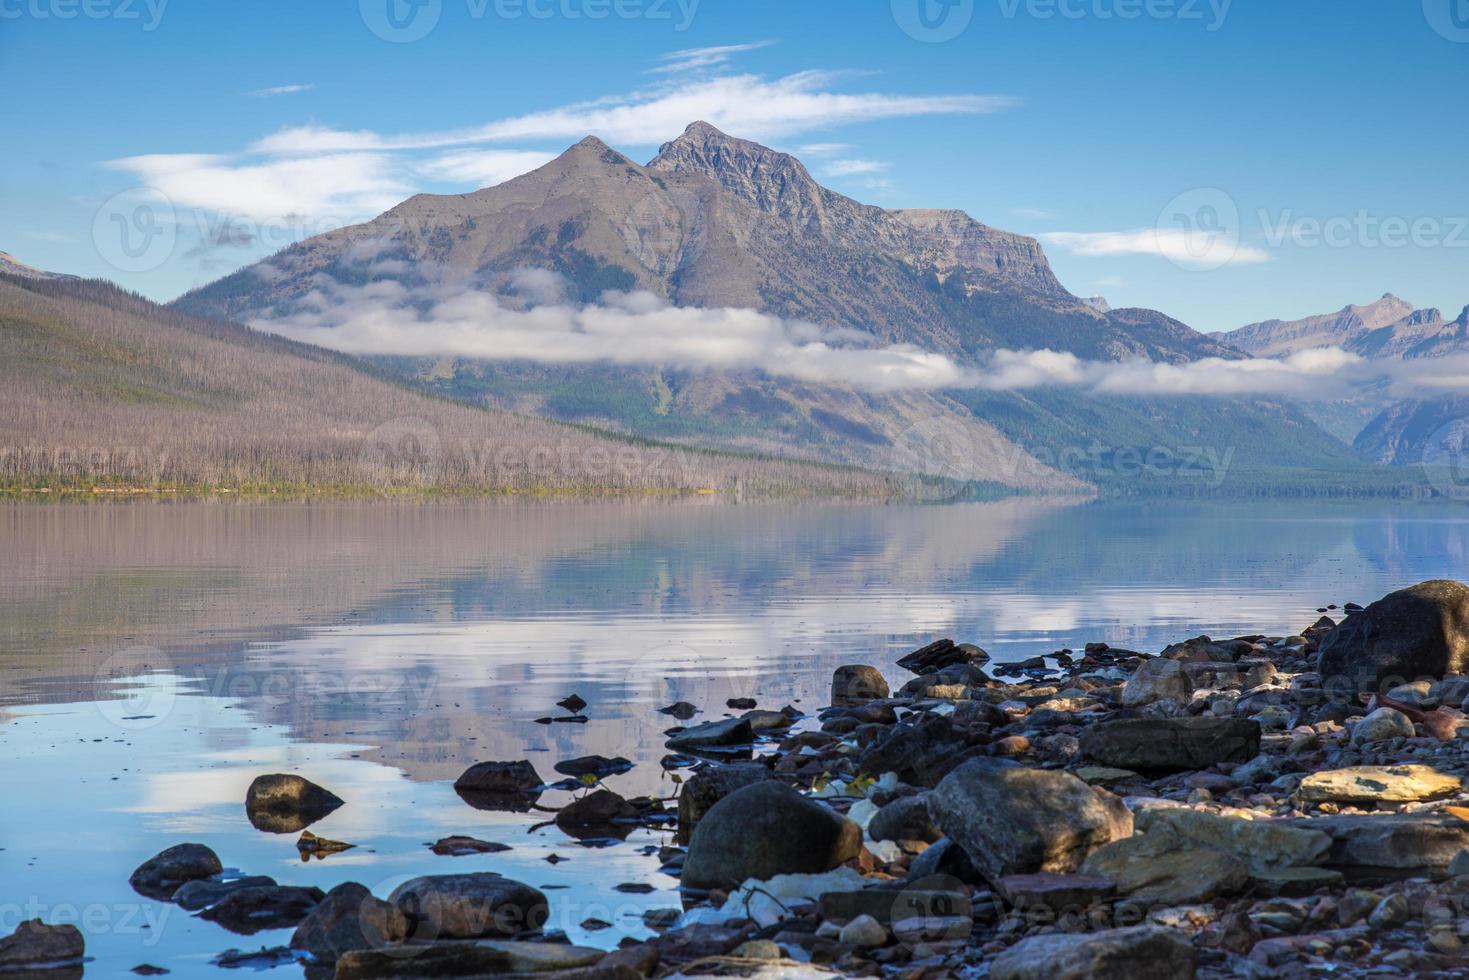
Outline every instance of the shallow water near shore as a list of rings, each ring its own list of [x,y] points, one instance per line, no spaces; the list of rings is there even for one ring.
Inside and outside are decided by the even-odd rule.
[[[115,975],[147,962],[186,977],[218,974],[210,960],[225,949],[284,945],[290,930],[239,936],[131,892],[126,877],[144,859],[182,840],[208,843],[231,869],[325,889],[355,879],[382,895],[415,874],[493,870],[548,890],[551,923],[581,944],[612,948],[622,935],[644,935],[642,912],[679,905],[676,879],[660,873],[654,848],[672,836],[639,829],[622,842],[576,842],[544,822],[549,814],[475,810],[453,793],[451,781],[474,761],[529,759],[549,782],[556,761],[596,753],[633,759],[633,771],[606,780],[622,796],[674,793],[660,762],[668,719],[655,709],[683,699],[720,718],[727,698],[755,697],[763,708],[821,708],[836,665],[869,662],[901,684],[896,658],[940,635],[978,643],[1004,662],[1098,641],[1150,652],[1184,636],[1298,632],[1328,603],[1363,602],[1427,577],[1467,577],[1469,510],[1407,503],[1063,503],[1022,500],[950,506],[730,505],[697,502],[267,504],[230,502],[3,505],[0,520],[0,936],[26,918],[76,922],[86,935],[89,975]],[[242,800],[253,776],[298,771],[348,801],[311,830],[357,848],[303,863],[290,836],[260,833],[246,821]],[[456,833],[503,843],[511,851],[466,857],[436,856],[424,845]],[[587,724],[536,724],[571,692],[588,700]],[[621,883],[651,883],[649,894],[616,891]],[[548,792],[540,803],[557,808],[571,796]]]

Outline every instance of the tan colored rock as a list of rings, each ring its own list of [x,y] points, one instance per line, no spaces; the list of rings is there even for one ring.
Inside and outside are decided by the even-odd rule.
[[[1251,868],[1256,870],[1314,865],[1322,862],[1331,848],[1332,840],[1326,833],[1300,828],[1269,820],[1254,820],[1183,809],[1152,808],[1134,815],[1137,830],[1150,833],[1162,829],[1198,844],[1230,852],[1246,861]]]
[[[1298,790],[1299,799],[1309,802],[1330,801],[1356,803],[1394,802],[1413,802],[1445,797],[1461,791],[1463,787],[1462,778],[1422,765],[1364,766],[1312,773],[1303,779]]]

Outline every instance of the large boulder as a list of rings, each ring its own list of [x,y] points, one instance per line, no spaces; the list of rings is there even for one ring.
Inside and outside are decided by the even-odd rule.
[[[303,777],[293,774],[268,774],[255,778],[248,790],[245,804],[248,820],[259,830],[274,833],[296,833],[343,805],[343,801],[333,793]]]
[[[169,900],[180,886],[188,882],[212,877],[222,872],[222,864],[213,850],[202,844],[186,843],[168,848],[143,863],[130,875],[129,882],[135,890],[146,897],[162,900]]]
[[[408,920],[409,938],[414,940],[463,939],[514,935],[542,927],[549,913],[546,896],[537,889],[494,873],[481,873],[422,876],[399,885],[388,897]]]
[[[889,686],[880,671],[870,665],[843,665],[834,670],[831,689],[831,705],[840,706],[864,703],[870,700],[888,698],[890,691]]]
[[[1248,884],[1250,876],[1246,862],[1234,854],[1199,845],[1170,831],[1160,829],[1109,844],[1088,856],[1080,868],[1083,874],[1112,881],[1120,895],[1138,903],[1172,905],[1194,904],[1237,893]]]
[[[1193,770],[1204,769],[1221,762],[1246,762],[1259,754],[1261,727],[1257,721],[1238,718],[1190,717],[1171,719],[1133,718],[1097,723],[1084,730],[1080,739],[1082,752],[1089,758],[1106,766],[1145,772]]]
[[[928,807],[935,824],[948,837],[961,846],[979,872],[992,881],[1008,875],[1041,871],[1074,872],[1092,851],[1132,833],[1132,815],[1117,797],[1093,788],[1069,773],[999,765],[991,760],[973,760],[952,771],[929,796]]]
[[[1167,700],[1186,704],[1192,695],[1193,685],[1183,665],[1172,659],[1158,658],[1144,662],[1131,676],[1123,687],[1122,700],[1125,707],[1139,707]]]
[[[695,773],[683,785],[679,793],[677,843],[687,845],[691,839],[694,829],[709,809],[731,793],[750,785],[775,779],[773,773],[763,765],[748,763],[746,764],[712,765]]]
[[[544,786],[542,778],[529,760],[512,761],[488,761],[475,764],[460,775],[454,785],[455,792],[467,803],[478,810],[521,812],[528,810],[538,798]]]
[[[861,854],[863,833],[856,823],[778,781],[765,781],[736,790],[710,808],[694,829],[681,877],[683,886],[703,889],[733,887],[750,878],[767,879],[781,873],[824,873]]]
[[[911,796],[901,797],[882,806],[873,816],[867,827],[867,836],[875,841],[919,841],[931,844],[937,842],[943,835],[933,822],[928,809],[927,793]]]
[[[40,969],[78,964],[84,955],[85,945],[83,934],[73,925],[47,925],[38,919],[21,921],[13,934],[0,939],[0,972],[17,971],[18,976],[32,977],[38,974],[29,972],[33,968]],[[75,975],[80,976],[80,966]]]
[[[1450,580],[1430,580],[1387,595],[1354,614],[1330,631],[1321,643],[1319,669],[1325,688],[1332,689],[1383,691],[1402,682],[1469,672],[1469,586]]]
[[[1153,926],[1139,926],[1086,933],[1063,933],[1035,936],[1021,941],[994,959],[989,975],[993,980],[1192,980],[1196,971],[1196,953],[1187,936],[1175,930]]]
[[[298,926],[290,941],[290,948],[307,952],[320,962],[333,962],[351,950],[378,949],[404,941],[408,933],[408,920],[395,904],[375,898],[365,886],[355,882],[347,882],[332,889]]]

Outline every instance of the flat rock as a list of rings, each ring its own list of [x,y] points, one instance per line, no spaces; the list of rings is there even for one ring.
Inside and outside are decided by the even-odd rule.
[[[556,764],[554,770],[563,775],[579,779],[585,776],[594,776],[600,779],[609,776],[625,773],[631,770],[634,764],[623,756],[609,758],[598,755],[593,755],[563,761]]]
[[[945,879],[935,878],[928,881],[921,880],[912,883],[892,882],[883,883],[856,891],[826,893],[819,897],[820,914],[824,919],[849,920],[865,915],[884,925],[911,918],[937,915],[966,918],[971,916],[971,898],[967,891],[944,887]]]
[[[441,839],[430,846],[433,853],[443,856],[467,856],[477,854],[499,853],[512,849],[507,845],[486,841],[464,835],[455,835]]]
[[[858,856],[862,849],[862,832],[856,823],[778,781],[761,781],[732,792],[709,809],[693,831],[681,877],[683,886],[703,889],[736,886],[750,878],[767,879],[779,874],[824,872]]]
[[[1158,829],[1169,831],[1189,841],[1233,853],[1246,861],[1252,869],[1278,868],[1315,865],[1324,860],[1332,845],[1332,839],[1321,831],[1308,830],[1271,820],[1252,820],[1180,808],[1146,808],[1134,815],[1137,830],[1150,833]]]
[[[1308,802],[1334,801],[1356,803],[1387,802],[1408,802],[1438,799],[1456,794],[1464,788],[1462,778],[1422,765],[1411,764],[1390,766],[1364,766],[1316,772],[1306,775],[1297,790],[1301,799]]]
[[[1248,719],[1232,718],[1190,717],[1163,719],[1141,718],[1101,722],[1085,728],[1080,738],[1082,752],[1087,758],[1107,766],[1140,771],[1172,771],[1204,769],[1221,762],[1245,762],[1259,754],[1261,725]]]
[[[1083,766],[1075,769],[1074,774],[1090,785],[1096,785],[1105,786],[1140,778],[1140,774],[1131,770],[1102,766]]]
[[[955,644],[951,639],[940,639],[906,655],[897,661],[898,666],[919,675],[935,673],[946,667],[965,664],[982,664],[988,662],[990,657],[984,650],[972,644]]]
[[[481,941],[477,942],[447,942],[389,950],[356,950],[346,953],[338,959],[334,980],[393,980],[426,977],[462,977],[498,974],[528,974],[555,973],[569,977],[575,975],[561,971],[573,971],[595,965],[606,955],[603,951],[564,944],[517,941]]]
[[[1324,832],[1333,839],[1333,844],[1325,862],[1329,867],[1346,868],[1418,869],[1445,870],[1459,851],[1469,847],[1469,823],[1452,815],[1437,813],[1373,813],[1369,814],[1345,814],[1297,819],[1291,822],[1293,826]]]
[[[1114,884],[1106,879],[1077,874],[1036,873],[1032,874],[1006,876],[995,882],[995,889],[1005,900],[1018,910],[1042,905],[1057,912],[1086,909],[1096,902],[1111,895],[1115,890]]]
[[[963,849],[977,870],[992,881],[1007,875],[1042,871],[1058,873],[1076,871],[1088,854],[1100,847],[1132,833],[1132,816],[1119,799],[1064,772],[1001,766],[990,760],[973,760],[952,771],[929,796],[929,810],[937,827]]]
[[[1171,905],[1194,904],[1237,893],[1248,884],[1249,872],[1246,862],[1233,854],[1196,844],[1169,831],[1156,830],[1107,845],[1089,856],[1080,868],[1083,874],[1102,878],[1115,883],[1119,894],[1137,902]]]
[[[1345,877],[1340,871],[1322,867],[1289,867],[1281,868],[1250,870],[1250,890],[1264,896],[1295,897],[1309,895],[1322,888],[1338,888],[1344,884]]]
[[[754,737],[753,730],[748,720],[741,718],[733,718],[709,722],[688,728],[670,737],[666,743],[667,748],[693,750],[745,745],[752,744]]]
[[[994,959],[990,972],[991,980],[1192,980],[1196,973],[1196,953],[1187,936],[1174,930],[1150,925],[1089,933],[1041,935],[1024,939]]]
[[[398,886],[388,898],[408,919],[410,938],[423,941],[491,937],[509,937],[541,926],[549,915],[546,896],[537,889],[494,873],[481,873],[424,876],[410,880]]]
[[[217,855],[205,845],[194,843],[184,843],[167,848],[135,869],[129,879],[131,886],[142,895],[165,901],[183,884],[190,881],[209,878],[222,872],[222,865]]]

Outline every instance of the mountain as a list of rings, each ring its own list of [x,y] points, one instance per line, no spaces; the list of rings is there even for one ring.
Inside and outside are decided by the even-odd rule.
[[[542,168],[494,187],[460,195],[418,195],[369,222],[317,236],[177,299],[177,309],[264,325],[316,309],[346,287],[378,294],[479,290],[505,295],[526,268],[554,271],[570,284],[571,302],[593,303],[607,290],[646,290],[677,307],[752,309],[794,320],[859,332],[885,344],[911,344],[975,366],[994,349],[1056,349],[1094,360],[1139,357],[1175,363],[1205,357],[1239,358],[1239,351],[1154,310],[1101,310],[1062,287],[1037,241],[981,224],[959,210],[892,210],[866,205],[822,187],[793,156],[694,123],[643,166],[590,136]],[[383,361],[447,394],[646,436],[884,468],[924,467],[933,431],[964,451],[940,453],[943,471],[1019,486],[1074,490],[1078,482],[1048,464],[1078,445],[1074,393],[1044,391],[990,396],[970,392],[877,394],[831,385],[798,384],[748,371],[686,371],[427,357]],[[1256,464],[1279,460],[1326,467],[1343,465],[1350,455],[1295,410],[1277,403],[1234,403],[1240,426],[1217,432]],[[1206,401],[1113,398],[1091,402],[1082,415],[1100,414],[1122,447],[1192,446],[1220,413]]]
[[[1447,321],[1437,309],[1416,309],[1409,303],[1389,293],[1375,302],[1364,306],[1348,305],[1338,312],[1291,321],[1272,320],[1213,335],[1221,341],[1257,357],[1281,357],[1312,348],[1333,346],[1370,358],[1384,357],[1403,358],[1430,357],[1469,350],[1469,307],[1457,320]]]
[[[893,496],[908,488],[895,478],[811,464],[717,454],[635,442],[575,427],[447,401],[407,387],[344,355],[162,307],[105,282],[0,275],[0,446],[0,489],[216,489],[559,493],[738,492],[759,495]]]
[[[8,253],[0,251],[0,274],[8,275],[31,279],[74,279],[74,277],[42,270],[21,262]]]
[[[1213,336],[1257,357],[1283,357],[1312,348],[1334,346],[1368,359],[1408,360],[1440,357],[1469,352],[1469,306],[1454,320],[1446,320],[1438,309],[1420,309],[1388,292],[1373,304],[1345,306],[1341,311],[1291,321],[1269,320]],[[1469,402],[1456,397],[1401,401],[1392,397],[1383,383],[1368,387],[1349,400],[1314,404],[1308,409],[1320,425],[1351,445],[1362,458],[1383,465],[1409,465],[1421,462],[1430,441],[1450,422],[1469,408]]]

